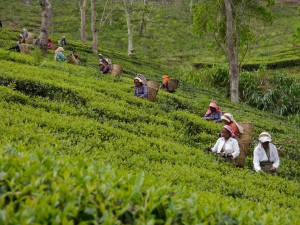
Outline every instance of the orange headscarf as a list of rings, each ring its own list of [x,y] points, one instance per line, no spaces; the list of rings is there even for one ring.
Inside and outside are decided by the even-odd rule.
[[[162,82],[164,85],[168,85],[167,84],[170,79],[171,78],[167,75],[163,75],[162,78],[163,79]]]

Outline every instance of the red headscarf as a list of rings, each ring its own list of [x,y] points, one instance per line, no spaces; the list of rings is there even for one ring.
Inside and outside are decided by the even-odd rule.
[[[230,132],[231,136],[231,137],[235,137],[234,133],[232,129],[229,125],[226,125],[222,127],[224,128]]]
[[[205,115],[212,113],[211,112],[210,107],[212,107],[216,109],[216,111],[220,111],[220,109],[216,102],[212,101],[209,105],[209,107]]]

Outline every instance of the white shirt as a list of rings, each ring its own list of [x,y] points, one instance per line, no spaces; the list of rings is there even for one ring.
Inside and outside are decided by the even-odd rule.
[[[239,144],[238,146],[238,142],[235,138],[231,138],[231,136],[226,143],[224,137],[220,137],[217,141],[214,147],[211,149],[213,153],[214,152],[221,153],[222,148],[225,143],[224,150],[225,148],[224,153],[226,154],[231,153],[234,159],[235,158],[240,154]]]
[[[279,166],[280,162],[277,149],[272,143],[269,143],[270,154],[270,158],[268,159],[266,152],[262,146],[262,145],[260,142],[257,147],[254,150],[253,165],[254,163],[254,170],[257,172],[261,170],[260,163],[260,162],[264,161],[268,161],[273,162],[272,166],[277,169]]]

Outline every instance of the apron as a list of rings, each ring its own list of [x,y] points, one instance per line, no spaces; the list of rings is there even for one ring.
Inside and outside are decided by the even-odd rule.
[[[236,165],[235,160],[236,159],[225,157],[223,157],[225,149],[225,142],[224,145],[222,147],[220,154],[218,154],[218,158],[219,162],[228,162],[232,164],[232,165]]]
[[[273,162],[271,162],[268,160],[269,161],[264,161],[260,162],[260,166],[263,171],[269,174],[273,174],[277,172],[273,171],[275,172],[270,171],[270,170],[272,167]]]

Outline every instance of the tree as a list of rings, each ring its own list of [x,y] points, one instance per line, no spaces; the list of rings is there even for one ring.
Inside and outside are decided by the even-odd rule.
[[[259,21],[268,22],[272,21],[271,14],[268,9],[275,3],[275,0],[217,0],[213,1],[209,0],[202,0],[194,9],[194,29],[201,37],[206,33],[210,34],[219,48],[220,48],[227,59],[229,67],[230,87],[230,93],[232,103],[239,103],[239,73],[242,62],[249,49],[250,44],[255,38],[254,31],[256,26],[250,26],[253,24],[257,26]]]
[[[93,53],[97,54],[98,52],[98,31],[96,27],[96,13],[95,0],[91,0],[91,26],[93,41],[92,45],[92,49]]]
[[[133,48],[133,29],[132,18],[133,6],[134,0],[123,0],[125,8],[126,18],[127,25],[128,43],[128,54]]]
[[[113,7],[112,5],[110,10],[107,10],[108,6],[107,8],[109,0],[106,0],[106,2],[103,8],[102,15],[101,17],[99,26],[98,31],[100,31],[109,17],[111,16],[114,6]]]
[[[139,32],[139,37],[142,37],[143,35],[143,31],[146,30],[146,22],[145,18],[147,10],[147,4],[148,4],[147,0],[143,0],[143,7],[140,25]]]
[[[44,55],[47,54],[48,37],[50,32],[51,16],[52,8],[50,2],[50,0],[39,0],[42,11],[41,13],[42,17],[41,27],[40,36],[40,47]]]
[[[23,0],[24,4],[29,5],[31,5],[31,0]]]
[[[87,41],[86,26],[86,0],[81,0],[83,1],[79,2],[79,6],[81,15],[81,29],[80,27],[81,40],[82,42],[86,42]]]
[[[227,52],[227,56],[229,63],[229,69],[230,85],[231,101],[235,103],[239,103],[239,91],[238,87],[239,81],[238,57],[238,52],[235,52],[234,46],[233,27],[232,9],[231,5],[230,0],[225,0],[224,3],[225,3],[226,23],[226,36]]]

